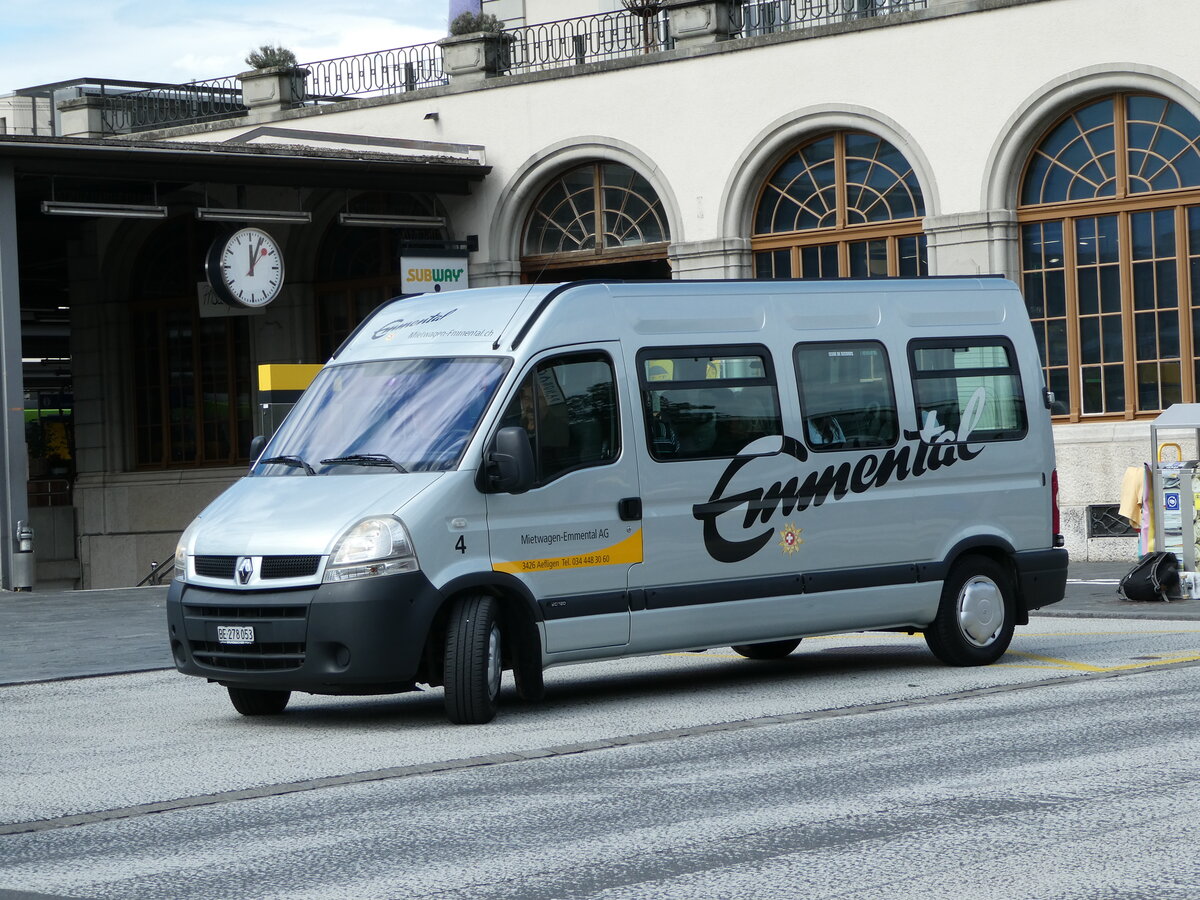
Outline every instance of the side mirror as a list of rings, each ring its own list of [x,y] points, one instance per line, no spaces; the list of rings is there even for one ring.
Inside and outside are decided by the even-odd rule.
[[[486,455],[484,489],[490,492],[519,494],[528,490],[534,484],[535,472],[534,458],[528,435],[524,428],[517,426],[500,428],[495,438],[492,448]]]
[[[257,461],[266,445],[267,437],[263,435],[257,435],[252,439],[249,450],[250,467],[252,467]]]

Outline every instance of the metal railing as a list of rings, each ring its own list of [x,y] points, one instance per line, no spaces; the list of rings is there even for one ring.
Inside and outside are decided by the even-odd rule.
[[[435,41],[387,50],[305,63],[301,67],[308,71],[303,102],[314,105],[354,97],[397,94],[448,83],[443,71],[442,51]]]
[[[164,85],[143,90],[112,93],[101,90],[101,119],[103,134],[114,134],[144,131],[156,128],[228,118],[243,114],[247,110],[242,101],[241,85],[236,75],[178,85]]]
[[[613,12],[513,28],[504,33],[512,37],[507,73],[540,71],[654,52],[670,48],[671,44],[666,13],[650,18],[642,18],[625,11]]]
[[[927,0],[746,0],[736,12],[740,12],[741,22],[736,24],[732,37],[747,37],[858,20],[927,8]]]
[[[625,10],[506,29],[506,57],[499,69],[505,74],[550,70],[668,50],[674,46],[667,12],[645,19]],[[306,63],[298,67],[294,95],[298,103],[316,105],[352,98],[398,94],[448,83],[443,67],[442,50],[437,41],[380,51]],[[238,76],[109,94],[102,93],[102,124],[105,134],[128,133],[240,116],[247,112]],[[731,8],[730,37],[741,38],[875,17],[927,8],[928,0],[748,0]]]

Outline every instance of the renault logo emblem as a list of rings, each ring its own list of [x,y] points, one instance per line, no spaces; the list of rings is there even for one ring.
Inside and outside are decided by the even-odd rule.
[[[254,569],[254,565],[252,559],[248,557],[243,557],[239,562],[236,570],[239,582],[243,585],[247,584],[253,575]]]

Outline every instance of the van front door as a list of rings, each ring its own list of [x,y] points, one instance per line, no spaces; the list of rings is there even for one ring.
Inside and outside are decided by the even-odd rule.
[[[623,370],[618,344],[605,344],[592,348],[548,355],[532,362],[510,397],[498,427],[521,425],[528,433],[535,460],[535,485],[523,494],[488,494],[487,507],[493,570],[513,575],[526,585],[542,609],[548,653],[624,646],[629,640],[628,569],[642,558],[637,466],[634,455],[622,447],[622,433],[628,431],[629,405],[619,394],[616,373]]]

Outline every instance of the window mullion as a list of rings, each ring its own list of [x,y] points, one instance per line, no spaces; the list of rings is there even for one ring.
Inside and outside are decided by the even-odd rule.
[[[1070,422],[1079,422],[1082,417],[1082,394],[1083,390],[1077,276],[1076,268],[1077,260],[1075,219],[1063,219],[1063,283],[1066,307],[1067,349],[1067,368],[1071,378],[1071,389],[1069,399]]]
[[[1122,312],[1123,368],[1125,391],[1125,404],[1124,419],[1133,419],[1137,411],[1137,367],[1133,307],[1133,277],[1131,253],[1132,240],[1130,216],[1129,212],[1122,212],[1117,215],[1118,225],[1118,253]]]
[[[1129,186],[1127,118],[1127,94],[1117,94],[1114,98],[1114,142],[1115,164],[1114,168],[1116,180],[1115,191],[1115,199],[1124,199],[1130,196]]]
[[[1194,354],[1195,350],[1191,322],[1192,295],[1190,279],[1190,260],[1189,233],[1186,208],[1181,205],[1175,208],[1175,234],[1177,296],[1179,320],[1181,403],[1194,403],[1196,395]]]
[[[848,221],[847,213],[848,199],[846,168],[845,133],[840,131],[835,134],[835,194],[836,210],[835,214],[836,228],[843,229],[847,227]],[[848,273],[848,267],[842,271]]]
[[[594,193],[594,218],[595,240],[594,252],[597,256],[602,255],[605,249],[604,230],[604,200],[603,169],[602,164],[596,163],[594,167],[593,187]]]

